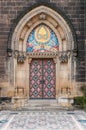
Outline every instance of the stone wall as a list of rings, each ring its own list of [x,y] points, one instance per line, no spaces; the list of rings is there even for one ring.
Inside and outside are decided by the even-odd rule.
[[[7,52],[6,54],[7,46],[11,47],[11,37],[12,31],[15,27],[16,24],[24,14],[25,10],[27,10],[32,7],[36,4],[36,5],[43,4],[49,5],[50,4],[54,9],[57,8],[61,10],[69,19],[73,25],[76,35],[76,41],[77,39],[76,45],[78,48],[78,56],[76,60],[77,60],[76,69],[76,76],[75,74],[72,78],[76,77],[76,81],[80,83],[83,83],[85,80],[85,51],[84,47],[85,45],[84,28],[84,7],[85,3],[84,0],[0,0],[0,83],[5,84],[7,83],[9,79],[8,76],[9,70],[7,67],[7,61],[9,60],[7,57]]]
[[[86,81],[86,13],[84,13],[84,37],[85,37],[85,81]],[[86,12],[86,1],[84,2],[84,12]],[[86,82],[85,82],[86,83]]]

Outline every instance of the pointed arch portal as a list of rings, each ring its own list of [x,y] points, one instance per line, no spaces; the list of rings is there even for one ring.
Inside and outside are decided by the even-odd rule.
[[[68,51],[74,49],[74,41],[72,32],[69,26],[63,17],[57,12],[50,8],[43,5],[39,5],[41,6],[37,7],[30,11],[26,14],[22,18],[17,25],[14,31],[12,38],[12,42],[11,47],[13,51],[17,50],[20,52],[20,56],[22,53],[27,55],[24,63],[22,64],[18,63],[18,62],[17,58],[13,57],[11,59],[9,63],[11,67],[10,70],[10,74],[13,81],[14,87],[14,89],[18,87],[24,89],[24,96],[26,96],[30,98],[34,97],[41,95],[40,97],[49,98],[58,98],[59,95],[63,94],[63,95],[67,94],[67,88],[68,86],[71,90],[72,93],[73,89],[74,82],[72,80],[72,76],[75,72],[74,68],[74,64],[72,61],[72,55],[69,54]],[[59,58],[62,52],[64,53],[67,52],[68,60],[64,63],[60,62]],[[49,60],[52,63],[49,67],[49,63],[48,65]],[[50,82],[49,83],[47,77],[49,78]],[[37,78],[39,79],[37,81],[36,77]],[[43,96],[46,95],[45,97]]]

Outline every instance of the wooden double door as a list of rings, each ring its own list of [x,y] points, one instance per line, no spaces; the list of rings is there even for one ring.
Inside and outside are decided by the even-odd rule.
[[[55,73],[56,69],[55,68],[55,64],[53,60],[54,59],[32,59],[30,66],[30,80],[29,78],[30,82],[29,95],[30,99],[54,99],[56,94],[55,89],[55,84],[56,80],[55,82],[56,78]]]

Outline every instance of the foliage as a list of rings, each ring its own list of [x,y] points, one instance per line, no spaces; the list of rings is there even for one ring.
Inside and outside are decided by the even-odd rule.
[[[81,91],[83,92],[84,96],[79,96],[74,98],[74,105],[79,108],[86,110],[86,85],[85,85],[81,87]]]
[[[74,100],[74,105],[79,108],[84,109],[86,109],[86,97],[84,96],[80,97],[75,97]]]

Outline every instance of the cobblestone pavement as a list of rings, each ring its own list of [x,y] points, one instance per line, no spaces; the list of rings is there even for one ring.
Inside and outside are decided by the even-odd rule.
[[[86,130],[86,113],[83,111],[55,111],[51,110],[53,111],[20,111],[22,112],[14,111],[1,111],[0,114],[0,130]]]

